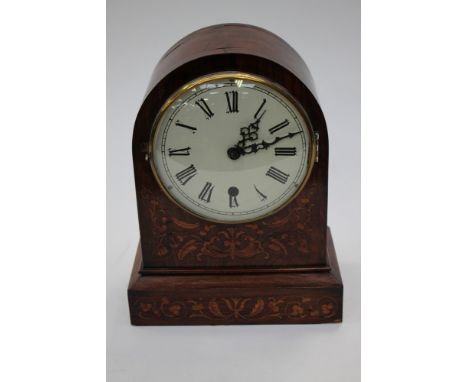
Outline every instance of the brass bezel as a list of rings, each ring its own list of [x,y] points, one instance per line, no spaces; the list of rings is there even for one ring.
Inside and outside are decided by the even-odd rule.
[[[150,132],[149,149],[149,153],[148,160],[154,176],[160,188],[170,201],[176,204],[176,206],[196,217],[211,222],[221,224],[232,225],[243,224],[264,219],[280,211],[292,202],[300,193],[304,188],[309,179],[316,160],[317,146],[315,132],[308,116],[301,104],[292,96],[286,88],[264,77],[243,72],[227,71],[229,72],[218,72],[200,77],[189,82],[174,92],[163,105],[156,116]],[[179,98],[181,94],[185,93],[195,87],[208,82],[223,79],[246,80],[256,82],[267,86],[275,90],[290,101],[297,109],[307,125],[306,129],[309,136],[312,147],[309,154],[308,167],[306,175],[298,188],[285,203],[266,214],[255,218],[238,221],[226,221],[208,218],[197,213],[180,204],[169,192],[160,179],[155,166],[153,158],[153,143],[162,118],[165,112],[175,100]]]

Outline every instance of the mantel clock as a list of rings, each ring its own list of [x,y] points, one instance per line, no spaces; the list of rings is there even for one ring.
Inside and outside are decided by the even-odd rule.
[[[330,231],[327,226],[328,141],[325,119],[317,101],[311,76],[303,60],[284,40],[261,28],[240,24],[223,24],[201,29],[183,38],[166,53],[155,68],[148,90],[135,122],[133,137],[133,155],[139,224],[141,236],[128,291],[131,321],[135,325],[316,323],[341,322],[343,288]]]

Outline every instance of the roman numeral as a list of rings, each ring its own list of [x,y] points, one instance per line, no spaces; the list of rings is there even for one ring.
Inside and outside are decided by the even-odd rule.
[[[257,119],[257,117],[260,112],[264,106],[266,102],[266,99],[263,99],[263,101],[256,113],[255,112],[254,118]]]
[[[284,121],[273,127],[269,129],[269,131],[272,135],[273,134],[283,128],[289,125],[289,122],[286,118]]]
[[[204,187],[200,193],[198,197],[199,199],[208,203],[210,202],[212,193],[214,188],[214,187],[211,182],[206,182],[205,186]]]
[[[184,185],[191,179],[195,176],[197,171],[193,164],[192,163],[189,167],[183,170],[176,174],[176,177],[179,182],[181,182],[182,185]]]
[[[239,205],[237,199],[238,193],[239,195],[239,190],[237,187],[233,186],[228,189],[229,201],[229,207],[231,208],[238,207]]]
[[[263,201],[267,199],[267,196],[260,191],[258,189],[255,184],[254,187],[256,191],[259,195],[261,197],[261,201]]]
[[[211,110],[206,102],[202,97],[201,99],[195,102],[196,105],[200,107],[207,117],[205,118],[209,119],[214,116],[214,114]]]
[[[225,94],[228,106],[228,110],[227,113],[237,113],[238,111],[238,92],[236,91],[228,91],[230,92],[225,92]]]
[[[297,152],[297,151],[296,147],[277,147],[273,150],[275,150],[275,156],[295,156]]]
[[[190,155],[190,147],[185,147],[187,148],[177,149],[173,149],[169,148],[169,156],[186,156]]]
[[[272,166],[271,166],[266,173],[266,175],[274,179],[283,184],[285,184],[287,181],[290,175],[283,172]]]
[[[197,131],[197,128],[181,123],[178,119],[175,123],[176,126],[178,126],[188,129],[192,131],[192,133],[196,133],[194,132]]]

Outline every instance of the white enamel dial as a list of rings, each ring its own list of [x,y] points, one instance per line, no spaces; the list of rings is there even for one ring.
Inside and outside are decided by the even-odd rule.
[[[255,220],[271,214],[288,203],[298,192],[309,174],[313,163],[314,146],[306,120],[292,101],[281,88],[257,77],[244,74],[225,73],[206,77],[186,86],[171,99],[157,118],[152,134],[151,149],[151,165],[159,183],[173,200],[188,211],[207,220],[228,223],[237,223]]]

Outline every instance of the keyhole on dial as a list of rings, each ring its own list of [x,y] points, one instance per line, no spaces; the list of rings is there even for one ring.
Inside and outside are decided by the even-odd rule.
[[[228,189],[229,200],[229,204],[230,208],[237,207],[239,206],[237,200],[236,196],[237,197],[239,193],[239,189],[237,187],[233,186]]]

